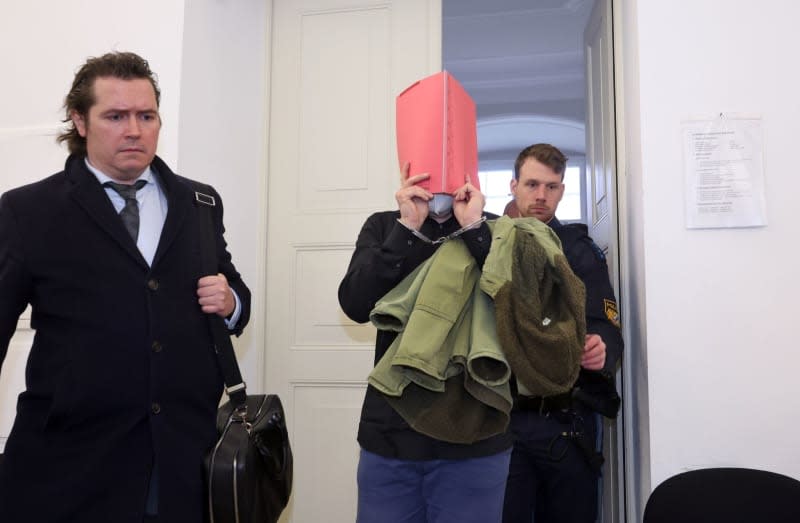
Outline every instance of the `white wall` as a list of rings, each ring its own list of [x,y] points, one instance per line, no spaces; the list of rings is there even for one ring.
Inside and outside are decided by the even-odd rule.
[[[267,78],[269,27],[272,2],[263,0],[192,0],[186,2],[181,72],[179,143],[181,153],[177,168],[182,175],[214,185],[223,198],[227,241],[235,262],[252,292],[253,304],[250,323],[243,336],[235,341],[243,377],[254,393],[262,388],[264,372],[264,313],[266,261],[266,188]]]
[[[43,137],[44,132],[54,133],[63,117],[62,105],[76,70],[90,56],[97,56],[111,50],[128,50],[136,52],[147,58],[159,77],[162,90],[162,116],[164,123],[158,152],[170,163],[177,159],[178,100],[180,89],[181,38],[183,30],[183,0],[140,0],[134,9],[126,9],[123,17],[119,10],[120,4],[101,0],[87,0],[80,2],[61,2],[53,0],[37,2],[4,2],[0,8],[0,68],[3,72],[3,95],[0,99],[0,145],[5,164],[10,158],[9,174],[3,173],[0,189],[4,190],[22,183],[39,179],[60,169],[66,156],[66,149],[59,149],[49,137]],[[22,154],[12,143],[37,149],[37,155]]]
[[[797,206],[794,197],[800,190],[796,164],[796,141],[800,133],[800,75],[794,66],[796,53],[791,41],[800,12],[800,4],[787,0],[742,1],[718,0],[679,0],[671,2],[622,1],[626,169],[622,181],[627,248],[628,277],[634,279],[627,315],[632,324],[629,355],[637,359],[635,380],[640,384],[647,371],[649,418],[643,417],[643,430],[649,429],[649,479],[653,488],[666,478],[687,469],[714,466],[740,466],[767,469],[800,478],[796,412],[800,412],[800,397],[795,384],[800,355],[794,339],[800,286],[796,273]],[[766,195],[769,226],[750,229],[686,230],[684,219],[684,187],[682,163],[681,119],[691,115],[722,112],[756,113],[763,116]],[[632,352],[646,347],[646,358]],[[645,434],[640,441],[646,453],[648,442]]]

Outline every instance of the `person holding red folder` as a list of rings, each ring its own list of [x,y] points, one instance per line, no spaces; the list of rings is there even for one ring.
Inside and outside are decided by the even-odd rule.
[[[358,469],[358,523],[414,522],[421,523],[491,523],[500,521],[511,446],[510,435],[503,433],[469,444],[447,443],[417,432],[394,410],[379,391],[369,385],[364,401],[358,434],[361,451]],[[431,211],[435,194],[421,186],[421,182],[430,182],[431,174],[425,173],[409,176],[410,166],[407,162],[402,169],[401,186],[395,195],[399,209],[372,214],[362,228],[348,270],[339,288],[339,301],[344,312],[355,321],[365,324],[375,303],[436,252],[439,238],[456,236],[464,241],[470,253],[481,267],[489,251],[491,235],[484,218],[496,216],[484,214],[485,197],[469,178],[436,209],[436,216]],[[377,363],[397,336],[396,332],[378,330],[374,359]]]
[[[474,102],[452,76],[443,71],[414,83],[397,96],[397,142],[402,184],[395,194],[397,210],[376,213],[369,217],[360,231],[348,270],[339,287],[338,296],[343,311],[354,321],[365,324],[377,302],[434,254],[446,239],[460,238],[480,268],[483,264],[491,246],[491,233],[484,220],[497,216],[484,213],[485,197],[481,192],[477,172],[476,114]],[[505,432],[468,444],[443,441],[417,431],[393,408],[381,392],[369,384],[362,409],[357,439],[361,448],[358,470],[358,523],[500,523],[512,442],[510,436]],[[375,364],[379,362],[397,336],[397,332],[378,329],[375,348]]]

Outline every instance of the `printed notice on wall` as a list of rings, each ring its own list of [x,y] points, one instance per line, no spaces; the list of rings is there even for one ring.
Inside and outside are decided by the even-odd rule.
[[[683,121],[684,168],[686,179],[686,228],[726,228],[763,226],[767,225],[762,160],[762,123],[760,118],[744,118],[722,115],[712,119]]]

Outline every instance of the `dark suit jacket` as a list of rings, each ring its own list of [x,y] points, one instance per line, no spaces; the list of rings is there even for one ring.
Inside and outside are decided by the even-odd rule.
[[[155,457],[159,470],[159,520],[172,523],[204,521],[203,456],[216,440],[215,416],[223,385],[205,317],[197,303],[196,288],[201,272],[200,242],[202,221],[194,206],[196,183],[176,175],[157,157],[153,163],[168,199],[168,212],[152,267],[144,261],[96,177],[85,167],[84,158],[70,156],[63,172],[6,193],[0,200],[0,364],[4,358],[19,315],[30,304],[35,335],[26,370],[26,390],[19,396],[16,419],[5,449],[5,459],[0,471],[0,522],[142,523],[149,472]],[[249,318],[250,293],[232,263],[223,238],[222,209],[218,194],[212,193],[218,203],[215,219],[218,266],[240,298],[243,308],[236,330],[237,336]]]

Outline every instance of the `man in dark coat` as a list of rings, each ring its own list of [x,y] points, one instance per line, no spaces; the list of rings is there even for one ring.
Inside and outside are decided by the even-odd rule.
[[[593,523],[597,517],[597,497],[602,457],[595,450],[598,433],[601,429],[598,413],[610,417],[615,417],[620,403],[613,378],[623,350],[617,306],[604,255],[587,234],[584,224],[563,224],[554,216],[564,192],[563,180],[567,159],[557,148],[548,144],[536,144],[522,150],[517,157],[511,188],[514,199],[504,212],[513,217],[534,217],[549,225],[559,238],[570,268],[583,281],[586,291],[586,336],[578,379],[572,390],[560,396],[534,397],[521,387],[515,399],[510,426],[514,442],[504,503],[503,523],[530,523],[532,516],[535,523]]]
[[[25,391],[19,396],[15,420],[0,468],[0,519],[3,523],[70,522],[90,523],[203,522],[205,516],[203,457],[216,440],[215,417],[223,386],[208,326],[208,315],[222,316],[233,334],[240,334],[248,319],[250,296],[226,249],[220,197],[212,188],[176,175],[155,154],[160,126],[158,85],[146,61],[132,53],[111,53],[88,61],[79,69],[65,103],[68,129],[58,140],[67,142],[71,153],[62,172],[4,194],[0,200],[0,364],[4,358],[21,312],[30,304],[35,335],[27,366]],[[198,201],[213,202],[214,246],[201,245],[204,223]],[[200,265],[202,248],[215,249],[218,274],[204,274]],[[124,194],[133,185],[135,196]]]

